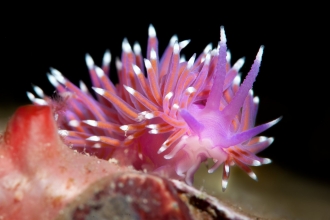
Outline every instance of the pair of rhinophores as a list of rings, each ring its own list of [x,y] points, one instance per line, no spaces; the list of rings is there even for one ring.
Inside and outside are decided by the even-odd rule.
[[[209,170],[210,174],[223,164],[222,188],[226,189],[230,172],[230,167],[236,164],[252,178],[258,179],[250,167],[271,163],[269,158],[261,158],[255,155],[269,146],[275,139],[257,135],[277,123],[279,119],[257,126],[255,122],[259,102],[259,98],[253,96],[252,86],[258,73],[264,49],[261,45],[251,69],[242,83],[239,72],[244,63],[244,58],[239,59],[232,67],[230,63],[230,54],[227,50],[225,30],[222,26],[220,32],[220,42],[216,50],[209,44],[199,56],[194,55],[187,61],[180,59],[180,51],[190,42],[187,40],[179,42],[176,36],[172,37],[163,55],[160,57],[158,51],[158,42],[154,27],[150,24],[146,59],[143,58],[139,44],[134,44],[133,51],[126,38],[123,42],[121,59],[115,60],[119,82],[115,85],[109,80],[111,56],[109,50],[104,53],[102,67],[98,67],[87,53],[86,60],[93,86],[90,90],[81,81],[79,87],[73,84],[57,70],[52,68],[48,78],[61,98],[53,99],[45,95],[39,87],[33,86],[38,98],[28,91],[27,95],[32,102],[39,105],[49,105],[53,108],[59,131],[65,143],[72,148],[126,166],[133,166],[135,169],[159,173],[168,177],[185,180],[188,184],[192,184],[194,174],[202,162],[212,158],[214,164]]]

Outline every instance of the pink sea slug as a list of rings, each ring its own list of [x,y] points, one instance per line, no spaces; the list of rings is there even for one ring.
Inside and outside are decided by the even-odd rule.
[[[33,103],[52,106],[60,130],[58,132],[69,147],[108,160],[112,158],[122,165],[149,172],[157,172],[168,177],[185,180],[188,184],[192,184],[194,174],[202,162],[212,158],[214,164],[209,170],[210,174],[223,163],[222,187],[224,191],[227,185],[231,166],[238,165],[253,179],[258,178],[249,166],[257,166],[272,162],[267,158],[261,158],[255,155],[270,145],[275,139],[257,135],[277,123],[279,119],[255,127],[255,121],[260,98],[253,96],[252,86],[258,73],[264,49],[261,45],[251,69],[242,84],[238,71],[244,63],[244,58],[240,59],[231,67],[230,62],[230,55],[227,51],[225,30],[222,26],[220,32],[221,40],[217,48],[212,50],[211,45],[207,46],[202,54],[196,58],[196,53],[186,62],[180,58],[180,52],[190,41],[178,42],[177,36],[173,36],[162,57],[158,54],[158,42],[154,27],[150,24],[147,54],[143,60],[140,46],[136,43],[132,49],[126,38],[122,44],[123,51],[121,59],[116,60],[119,83],[115,85],[109,80],[109,65],[111,61],[111,54],[107,50],[104,56],[102,67],[96,66],[90,56],[86,54],[86,60],[93,86],[91,92],[82,81],[79,88],[73,84],[57,70],[52,68],[48,78],[60,96],[57,101],[45,96],[41,89],[35,85],[34,89],[39,98],[28,92],[28,96]],[[64,109],[58,109],[59,103],[64,103]]]

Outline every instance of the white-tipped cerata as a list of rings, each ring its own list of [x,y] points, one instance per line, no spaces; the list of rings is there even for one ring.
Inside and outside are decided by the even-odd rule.
[[[188,70],[194,65],[195,57],[196,59],[196,54],[197,53],[193,54],[193,55],[188,61],[187,68]]]
[[[93,69],[94,65],[94,62],[91,56],[87,53],[86,53],[85,57],[85,61],[88,68],[89,69]]]
[[[175,54],[179,54],[179,52],[180,48],[178,43],[175,43],[173,47],[173,53]]]
[[[192,40],[187,39],[189,40],[186,40],[179,42],[179,45],[181,49],[185,48],[190,42]]]
[[[89,92],[87,87],[85,83],[84,82],[80,80],[79,82],[79,86],[81,90],[85,93],[88,93]]]
[[[55,87],[59,86],[59,84],[54,76],[48,73],[47,72],[47,77],[51,84]]]
[[[104,95],[105,94],[105,90],[100,88],[92,87],[93,90],[100,95]]]
[[[58,130],[58,134],[62,136],[68,136],[69,134],[70,133],[66,130]]]
[[[211,54],[209,53],[208,53],[205,58],[205,62],[204,60],[205,64],[205,65],[209,65],[210,63],[211,58]]]
[[[226,189],[228,184],[228,180],[224,179],[226,180],[222,180],[222,190],[225,191],[225,189]]]
[[[210,51],[212,50],[212,43],[209,43],[205,48],[203,51],[204,54],[206,54]]]
[[[146,59],[144,59],[145,67],[148,69],[150,69],[152,66],[150,61]]]
[[[155,50],[152,48],[150,52],[150,58],[154,60],[158,59],[157,58],[157,55]]]
[[[233,69],[238,72],[242,67],[244,65],[245,61],[245,57],[242,58],[241,58],[233,65],[232,69]]]
[[[135,90],[132,88],[128,86],[124,85],[123,85],[126,90],[131,94],[134,95],[135,94]]]
[[[86,139],[86,140],[93,141],[100,141],[100,137],[96,136],[91,136],[87,138]]]
[[[103,57],[102,64],[104,66],[106,66],[110,64],[112,56],[111,58],[111,55],[110,50],[106,50]]]
[[[256,174],[253,172],[251,172],[247,174],[249,175],[249,176],[256,181],[258,180]]]
[[[35,98],[35,96],[30,92],[26,92],[27,96],[31,102],[34,102]]]
[[[261,62],[264,49],[264,46],[261,46],[256,57],[256,61],[257,59],[260,63]]]
[[[222,43],[226,43],[227,41],[225,32],[224,27],[225,26],[221,26],[220,29],[220,39]]]
[[[50,68],[51,72],[51,74],[55,77],[57,81],[63,84],[67,83],[66,82],[66,81],[62,74],[57,70],[53,68]]]
[[[81,123],[77,120],[70,120],[68,124],[69,126],[74,127],[78,127],[80,124]]]
[[[44,98],[44,93],[42,89],[40,87],[33,85],[33,88],[35,92],[40,98]]]
[[[121,128],[120,129],[124,131],[128,131],[129,129],[129,125],[123,125],[119,127]]]
[[[148,34],[150,38],[156,37],[156,32],[154,26],[151,24],[150,23],[148,30]]]
[[[141,48],[138,42],[135,42],[133,46],[133,50],[136,55],[140,55],[142,50],[141,49]]]
[[[100,78],[104,76],[105,75],[103,70],[101,68],[97,67],[95,67],[95,71],[98,77]]]
[[[98,125],[97,121],[93,120],[84,120],[83,122],[88,125],[93,126],[91,127],[96,127]]]
[[[120,71],[122,68],[122,62],[118,59],[120,58],[116,57],[115,64],[117,71]]]
[[[133,70],[137,76],[138,75],[142,73],[141,72],[140,68],[136,65],[133,64],[133,66],[132,64]]]
[[[233,83],[235,85],[240,85],[241,81],[241,77],[242,76],[238,75],[234,78]]]
[[[122,50],[126,53],[131,53],[132,51],[131,47],[127,39],[128,38],[124,38],[122,44]]]
[[[231,54],[230,50],[227,50],[226,59],[226,60],[229,64],[231,61]]]
[[[169,43],[171,47],[173,47],[176,41],[177,43],[178,39],[177,35],[173,35],[170,40],[170,43]]]

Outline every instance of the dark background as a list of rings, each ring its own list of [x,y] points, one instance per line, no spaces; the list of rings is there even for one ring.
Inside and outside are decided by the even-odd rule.
[[[11,103],[25,104],[29,102],[25,95],[25,91],[32,91],[31,83],[42,87],[49,96],[54,90],[47,80],[46,74],[51,66],[58,69],[76,85],[81,78],[89,86],[88,72],[84,60],[85,52],[90,53],[96,63],[100,65],[104,51],[110,48],[113,58],[121,55],[121,43],[124,37],[127,37],[132,46],[136,40],[140,43],[144,54],[146,47],[148,26],[151,22],[156,29],[160,45],[160,52],[163,52],[172,34],[178,34],[179,40],[192,39],[191,43],[183,51],[187,59],[195,52],[199,54],[210,41],[215,46],[219,40],[220,25],[225,25],[228,46],[232,54],[232,63],[244,55],[247,60],[242,71],[246,75],[261,44],[266,46],[260,72],[254,87],[255,94],[261,99],[257,123],[267,122],[283,115],[282,121],[264,134],[275,137],[275,142],[260,155],[271,158],[276,164],[302,175],[322,181],[330,181],[329,172],[329,134],[330,115],[328,81],[326,76],[330,73],[326,64],[322,57],[328,57],[326,49],[328,42],[322,39],[326,25],[321,13],[316,16],[308,13],[314,9],[303,10],[299,5],[293,8],[271,5],[254,6],[252,11],[244,6],[226,6],[218,4],[197,3],[192,11],[189,5],[154,6],[154,8],[145,8],[140,11],[135,7],[143,5],[120,5],[116,3],[111,7],[86,5],[84,9],[65,7],[58,8],[46,7],[39,11],[27,11],[7,15],[2,21],[0,48],[1,57],[0,108],[4,108]],[[112,74],[115,74],[114,61],[111,65]]]

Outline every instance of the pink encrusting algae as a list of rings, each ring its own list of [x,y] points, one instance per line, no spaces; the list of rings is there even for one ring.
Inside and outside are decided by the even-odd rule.
[[[226,190],[231,166],[236,164],[252,178],[258,179],[250,167],[271,163],[269,158],[261,158],[255,155],[270,145],[275,139],[257,135],[277,123],[279,119],[255,127],[255,121],[260,98],[253,96],[252,86],[258,73],[264,49],[261,45],[251,69],[242,83],[238,72],[244,63],[244,58],[240,59],[231,67],[230,62],[230,55],[227,51],[226,38],[223,26],[220,32],[220,42],[217,48],[212,50],[211,44],[207,46],[202,54],[197,57],[195,53],[187,62],[180,58],[180,52],[190,41],[179,42],[176,36],[172,37],[161,59],[158,53],[158,42],[154,27],[150,24],[147,54],[147,58],[143,59],[140,46],[136,43],[132,49],[126,38],[122,44],[122,58],[116,60],[119,82],[116,86],[109,80],[111,55],[107,50],[104,56],[102,67],[96,66],[90,56],[86,54],[86,61],[92,81],[94,96],[81,81],[79,88],[73,84],[57,70],[52,68],[48,78],[61,97],[61,101],[53,100],[45,95],[39,87],[34,86],[34,90],[40,98],[36,98],[31,92],[26,93],[34,104],[54,106],[54,115],[59,125],[59,133],[67,145],[82,152],[89,153],[106,160],[113,159],[123,165],[150,172],[157,172],[172,178],[183,179],[189,184],[193,184],[193,177],[200,164],[208,159],[213,159],[214,164],[209,170],[210,174],[223,164],[222,189]]]

